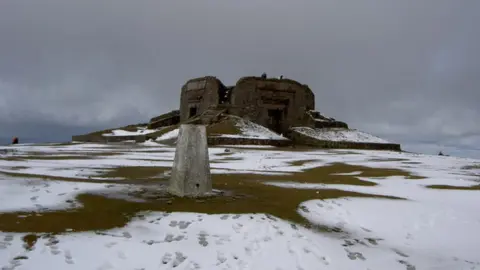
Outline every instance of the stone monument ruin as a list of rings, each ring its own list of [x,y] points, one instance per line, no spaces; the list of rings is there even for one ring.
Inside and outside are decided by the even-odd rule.
[[[181,124],[179,130],[174,161],[168,189],[168,192],[174,195],[182,197],[197,197],[206,195],[212,191],[212,185],[208,149],[206,127],[202,125]]]
[[[150,139],[155,140],[163,135],[168,131],[175,130],[182,124],[201,124],[213,129],[217,128],[217,132],[209,132],[208,143],[212,145],[225,144],[252,144],[281,146],[300,145],[319,148],[368,149],[401,151],[400,145],[395,143],[382,143],[375,141],[366,141],[362,142],[342,139],[341,133],[356,133],[357,131],[349,129],[348,125],[344,122],[325,116],[315,109],[315,95],[308,85],[286,78],[282,75],[277,78],[268,77],[264,72],[260,77],[252,76],[240,78],[234,85],[225,85],[217,78],[213,76],[205,76],[188,80],[181,88],[179,109],[151,118],[150,122],[141,125],[144,129],[157,130],[147,134],[142,134],[134,129],[132,135],[118,136],[105,135],[112,130],[76,136],[72,136],[72,141],[91,142],[113,142],[130,141],[143,142]],[[234,122],[238,122],[238,118],[261,126],[283,136],[286,140],[231,137],[219,135],[234,133],[238,131],[227,128],[222,128],[222,122],[229,118]],[[338,133],[337,140],[329,136],[320,136],[325,132]],[[229,125],[229,121],[225,121],[225,126]]]

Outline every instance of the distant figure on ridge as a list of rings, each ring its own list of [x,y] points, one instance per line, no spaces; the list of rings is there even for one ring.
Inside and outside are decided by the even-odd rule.
[[[12,144],[18,144],[19,142],[19,141],[18,137],[13,137],[12,142]]]
[[[261,78],[266,79],[267,78],[267,74],[265,73],[264,72],[261,76]]]

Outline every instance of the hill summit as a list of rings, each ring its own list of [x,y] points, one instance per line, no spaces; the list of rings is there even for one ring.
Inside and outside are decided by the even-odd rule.
[[[113,130],[98,131],[93,133],[72,137],[72,141],[101,142],[108,142],[131,141],[141,142],[151,139],[165,142],[175,140],[175,133],[181,123],[185,123],[206,125],[210,144],[259,144],[280,146],[297,145],[305,145],[326,148],[347,148],[400,150],[400,145],[391,143],[369,134],[350,129],[346,123],[323,115],[315,109],[315,96],[309,87],[294,80],[283,78],[268,78],[265,74],[260,77],[244,77],[238,80],[234,86],[225,86],[217,77],[207,76],[188,80],[181,88],[179,109],[153,118],[146,124],[133,125]]]

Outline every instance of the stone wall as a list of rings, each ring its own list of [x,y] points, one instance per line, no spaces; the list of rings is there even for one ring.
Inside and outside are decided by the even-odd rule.
[[[222,137],[210,136],[207,138],[208,144],[209,146],[218,145],[268,145],[280,147],[291,146],[293,141],[287,140],[262,139],[246,138],[242,138]]]
[[[313,121],[313,127],[316,128],[343,128],[348,129],[348,125],[346,123],[339,121]]]
[[[195,114],[198,115],[204,112],[210,107],[215,107],[219,102],[219,89],[225,86],[216,78],[211,76],[207,76],[190,80],[182,87],[180,101],[180,121],[184,121],[191,117],[190,112],[190,108],[195,108],[196,112]]]
[[[310,88],[295,81],[286,79],[266,79],[255,77],[247,77],[239,80],[234,89],[231,98],[232,109],[229,112],[281,133],[286,132],[291,126],[301,126],[306,124],[308,117],[305,113],[308,110],[313,110],[315,106],[314,95]],[[271,116],[268,110],[280,110],[282,119],[278,126],[274,126],[271,121]]]
[[[174,110],[167,113],[163,114],[159,116],[154,117],[150,119],[150,123],[156,122],[166,118],[169,118],[174,116],[178,116],[180,115],[180,111],[178,110]]]
[[[401,151],[401,148],[399,144],[387,143],[378,143],[356,142],[334,141],[319,140],[291,130],[284,134],[287,137],[296,145],[303,145],[324,148],[352,149],[381,150]]]
[[[175,111],[178,113],[172,113],[162,118],[156,118],[156,120],[155,121],[151,121],[148,126],[149,129],[156,129],[162,127],[174,125],[178,124],[180,121],[180,115],[179,111]]]
[[[280,133],[286,132],[291,126],[302,126],[311,125],[309,117],[306,113],[306,111],[315,109],[315,98],[313,93],[309,87],[293,80],[287,79],[264,78],[258,77],[245,77],[240,79],[234,87],[225,87],[220,80],[214,77],[208,76],[189,80],[182,88],[180,102],[180,122],[184,122],[188,119],[192,117],[192,114],[199,115],[210,109],[218,108],[220,106],[225,107],[225,113],[239,116]]]

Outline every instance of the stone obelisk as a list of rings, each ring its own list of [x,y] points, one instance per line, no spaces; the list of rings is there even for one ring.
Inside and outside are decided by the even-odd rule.
[[[205,125],[199,125],[181,124],[177,140],[175,156],[168,190],[171,194],[182,197],[186,196],[193,197],[203,196],[212,191],[212,187],[208,149],[206,129]]]

